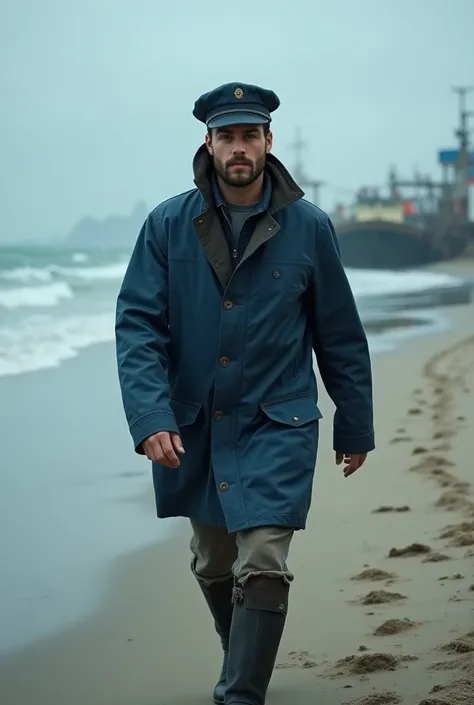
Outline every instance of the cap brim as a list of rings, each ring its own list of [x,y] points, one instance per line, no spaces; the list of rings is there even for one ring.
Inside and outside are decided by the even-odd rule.
[[[223,115],[219,115],[210,119],[206,126],[210,129],[226,127],[233,125],[258,124],[265,124],[270,122],[270,120],[261,115],[249,112],[240,112],[230,113],[230,112]]]

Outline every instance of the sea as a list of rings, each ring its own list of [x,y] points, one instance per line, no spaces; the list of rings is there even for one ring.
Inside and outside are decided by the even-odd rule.
[[[94,344],[112,341],[114,336],[114,311],[116,295],[128,262],[129,252],[124,250],[73,251],[59,247],[2,247],[0,251],[0,376],[15,375],[57,366]],[[417,316],[412,315],[410,323],[438,325],[437,317],[427,312],[425,307],[431,307],[433,293],[457,290],[461,280],[448,274],[419,270],[398,272],[392,271],[347,270],[347,273],[364,321],[368,327],[374,352],[393,346],[393,332],[386,336],[387,326],[380,326],[390,310],[391,330],[413,327],[396,323],[406,319],[401,311],[407,307],[407,297],[411,297],[410,307],[416,302]]]
[[[114,339],[114,315],[116,296],[131,252],[123,250],[74,250],[57,246],[0,246],[0,658],[50,636],[88,617],[104,597],[108,573],[120,555],[167,538],[176,525],[157,521],[151,504],[152,488],[148,464],[133,452],[125,430],[115,419],[123,419],[113,370],[107,368],[113,357],[101,354]],[[406,336],[437,332],[449,325],[439,306],[461,302],[467,288],[464,279],[432,270],[397,271],[346,270],[375,354],[396,349]],[[96,371],[97,388],[83,388],[88,368]],[[111,429],[107,425],[112,405],[115,414]],[[149,505],[136,499],[143,495],[150,498]],[[49,398],[51,409],[44,408]]]

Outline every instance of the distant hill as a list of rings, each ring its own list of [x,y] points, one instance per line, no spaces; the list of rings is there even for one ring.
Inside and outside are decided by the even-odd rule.
[[[95,247],[106,248],[130,248],[134,244],[140,229],[148,214],[147,204],[143,201],[138,201],[129,216],[109,216],[102,220],[90,217],[85,217],[76,224],[67,235],[64,244],[71,247],[91,248]]]

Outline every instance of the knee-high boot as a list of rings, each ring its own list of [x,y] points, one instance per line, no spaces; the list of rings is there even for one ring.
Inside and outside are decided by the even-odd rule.
[[[233,578],[224,581],[211,583],[207,585],[200,581],[198,581],[211,613],[213,617],[216,631],[220,637],[224,653],[221,671],[218,681],[213,692],[213,699],[216,704],[220,705],[224,703],[224,697],[227,681],[227,669],[229,638],[230,633],[233,609],[232,599],[233,589]]]
[[[227,671],[227,687],[225,697],[225,705],[264,705],[268,687],[273,671],[277,654],[284,628],[288,606],[289,585],[281,579],[258,576],[249,579],[245,586],[234,588],[234,608],[230,635]]]

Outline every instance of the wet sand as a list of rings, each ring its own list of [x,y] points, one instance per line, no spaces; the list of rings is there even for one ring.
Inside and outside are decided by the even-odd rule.
[[[347,481],[333,462],[331,447],[332,406],[322,391],[321,442],[309,528],[295,537],[289,564],[295,575],[288,621],[267,701],[268,705],[283,705],[293,701],[303,705],[380,705],[400,702],[409,705],[466,705],[474,703],[474,518],[474,495],[472,491],[472,434],[474,414],[474,305],[450,309],[454,330],[439,335],[410,339],[403,349],[374,358],[377,447],[364,468]],[[211,702],[210,695],[220,664],[220,650],[206,606],[190,574],[187,524],[174,539],[120,558],[111,574],[106,597],[97,613],[79,625],[0,660],[0,702],[5,705],[204,705]]]

